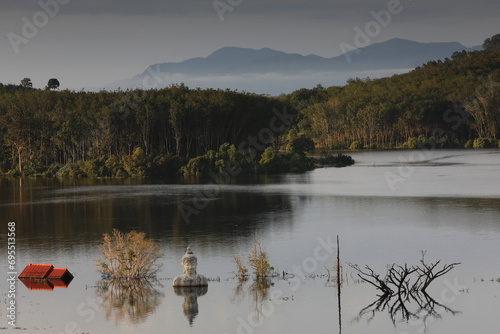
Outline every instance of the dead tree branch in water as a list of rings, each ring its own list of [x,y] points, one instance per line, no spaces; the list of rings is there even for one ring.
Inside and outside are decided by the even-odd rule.
[[[422,252],[422,258],[419,265],[410,267],[405,263],[403,266],[394,264],[388,268],[386,273],[383,278],[367,265],[362,270],[358,265],[349,263],[348,265],[356,271],[359,278],[364,281],[370,284],[382,292],[379,299],[362,309],[354,320],[359,320],[368,315],[368,321],[371,321],[377,313],[382,311],[387,310],[394,325],[399,318],[405,321],[412,319],[424,320],[424,324],[428,318],[441,318],[441,312],[436,311],[436,308],[440,308],[454,315],[460,312],[453,310],[431,298],[426,291],[429,285],[436,279],[444,275],[453,269],[458,263],[445,264],[440,270],[438,267],[440,260],[429,264],[425,262],[425,252]]]
[[[425,261],[425,256],[426,252],[422,251],[422,258],[420,261],[423,266],[417,268],[419,274],[420,275],[415,285],[414,283],[415,289],[425,292],[427,288],[435,279],[444,275],[453,269],[455,266],[461,263],[456,263],[448,264],[444,265],[442,269],[434,273],[434,271],[440,262],[440,260],[434,263],[426,264]]]
[[[368,272],[361,270],[358,265],[349,263],[348,265],[352,268],[356,270],[359,278],[368,283],[372,285],[383,292],[382,296],[387,295],[393,295],[393,290],[386,284],[387,278],[381,279],[379,274],[376,274],[367,264],[365,267]]]

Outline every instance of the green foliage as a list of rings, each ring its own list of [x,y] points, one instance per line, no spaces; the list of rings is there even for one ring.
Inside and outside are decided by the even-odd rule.
[[[267,165],[272,163],[278,159],[279,158],[278,154],[276,154],[275,150],[271,147],[267,147],[262,154],[259,163],[261,165]]]
[[[128,175],[124,169],[123,166],[122,159],[119,157],[115,155],[111,156],[106,160],[105,165],[107,171],[107,175],[105,176],[114,177],[124,177]]]
[[[320,157],[318,161],[320,165],[326,166],[343,167],[349,166],[355,164],[355,160],[350,156],[342,154],[338,153],[340,154],[334,155],[327,155],[325,154]]]
[[[50,78],[48,82],[46,88],[48,90],[54,90],[58,89],[60,85],[59,81],[55,78]]]
[[[254,232],[254,240],[253,244],[252,249],[247,257],[249,265],[253,269],[254,273],[257,277],[264,277],[269,276],[271,272],[274,268],[269,264],[268,259],[267,252],[264,251],[261,245],[259,236],[258,236],[257,232]]]
[[[435,147],[453,147],[470,139],[481,137],[490,138],[499,138],[500,132],[500,51],[462,52],[454,54],[453,59],[442,62],[429,62],[408,73],[375,80],[351,79],[345,87],[329,87],[320,101],[296,104],[302,117],[297,132],[309,134],[319,148],[338,149],[349,147],[355,140],[363,143],[365,147],[390,148],[417,148],[419,144],[435,144]],[[300,90],[290,95],[307,96],[306,92]]]
[[[153,161],[153,167],[152,176],[173,176],[179,174],[181,167],[187,163],[186,159],[184,159],[170,154],[168,155],[164,155],[156,156]]]
[[[287,160],[282,158],[279,154],[278,155],[272,147],[267,147],[262,154],[259,163],[259,170],[263,173],[269,173],[273,174],[280,173],[284,173],[289,171],[289,165]]]
[[[187,165],[181,168],[182,173],[185,175],[200,176],[209,175],[210,171],[214,171],[213,170],[215,166],[214,160],[209,157],[211,152],[210,151],[208,155],[200,156],[190,159]]]
[[[21,86],[25,88],[33,88],[33,86],[32,82],[30,78],[23,78],[21,81]]]
[[[360,141],[353,141],[349,147],[350,150],[358,150],[363,149],[363,143]]]
[[[240,277],[244,277],[247,275],[248,271],[248,270],[245,265],[245,258],[239,255],[233,255],[233,257],[235,264],[237,268],[237,272],[236,275]]]
[[[101,159],[92,159],[94,160],[90,160],[84,161],[79,164],[81,167],[81,171],[88,177],[94,178],[97,177],[108,174],[107,168],[105,164],[105,161]]]
[[[292,154],[296,154],[305,155],[306,152],[311,152],[315,150],[315,144],[313,140],[303,135],[295,139],[289,144],[288,149]]]
[[[123,168],[129,175],[139,177],[143,177],[148,176],[148,172],[150,168],[149,159],[145,154],[143,149],[140,147],[134,148],[134,154],[123,157]]]
[[[473,148],[490,148],[495,146],[491,140],[487,138],[476,138],[473,142]]]
[[[483,45],[483,49],[486,51],[499,51],[500,49],[500,34],[496,34],[490,38],[488,38],[484,41]]]
[[[56,172],[56,176],[62,178],[79,178],[88,177],[85,173],[81,168],[81,164],[79,163],[75,163],[69,162],[63,166]]]

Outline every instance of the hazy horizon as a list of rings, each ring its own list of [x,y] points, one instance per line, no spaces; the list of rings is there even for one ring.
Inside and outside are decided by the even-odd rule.
[[[45,86],[49,78],[56,77],[61,83],[61,87],[75,90],[95,88],[142,73],[149,65],[165,62],[177,62],[196,57],[205,57],[222,47],[233,46],[257,49],[266,47],[289,53],[314,54],[324,57],[333,57],[341,54],[345,45],[357,46],[355,38],[357,29],[368,33],[370,43],[379,43],[394,38],[399,38],[422,42],[458,42],[467,47],[479,45],[487,38],[500,32],[500,8],[495,0],[479,0],[473,3],[464,0],[435,3],[429,0],[349,1],[343,0],[328,4],[321,0],[306,1],[302,0],[276,1],[270,4],[261,0],[193,0],[182,2],[147,0],[140,3],[128,0],[18,0],[2,2],[0,6],[0,27],[3,37],[0,41],[0,67],[2,83],[18,84],[23,77],[31,78],[35,87],[40,88]]]

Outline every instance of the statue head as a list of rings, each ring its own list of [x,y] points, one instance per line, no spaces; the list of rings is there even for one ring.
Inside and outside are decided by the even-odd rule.
[[[186,250],[186,252],[182,258],[182,262],[183,270],[184,274],[188,276],[193,276],[197,274],[196,270],[197,268],[197,259],[195,255],[193,253],[190,247],[188,246]]]

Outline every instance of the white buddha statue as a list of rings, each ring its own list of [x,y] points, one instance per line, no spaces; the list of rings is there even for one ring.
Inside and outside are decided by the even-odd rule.
[[[197,268],[197,258],[193,253],[190,247],[188,245],[186,252],[182,258],[182,262],[183,270],[184,274],[180,276],[174,278],[173,285],[175,287],[184,287],[207,286],[209,281],[202,275],[197,274],[196,270]]]

